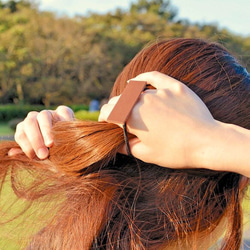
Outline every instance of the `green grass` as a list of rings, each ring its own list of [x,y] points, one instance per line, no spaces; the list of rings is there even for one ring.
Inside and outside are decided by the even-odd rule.
[[[28,212],[22,215],[15,220],[11,222],[6,225],[1,225],[0,236],[0,250],[16,250],[23,249],[28,243],[28,238],[31,238],[32,233],[40,231],[44,224],[40,225],[39,221],[45,222],[49,211],[51,211],[51,204],[49,210],[47,210],[43,207],[36,206],[35,203]],[[20,213],[25,206],[25,202],[22,200],[16,200],[16,197],[12,190],[10,186],[10,182],[8,180],[4,187],[3,194],[1,195],[0,204],[1,209],[0,212],[0,223],[6,220],[12,216]],[[245,200],[243,205],[245,212],[244,222],[245,226],[245,231],[249,232],[250,228],[250,200]],[[250,196],[250,190],[248,190],[248,196]],[[249,238],[249,235],[245,235],[246,238]],[[52,210],[57,206],[53,206]]]
[[[8,123],[0,123],[0,136],[4,136],[13,135],[14,133],[14,131],[9,127]]]
[[[54,199],[53,202],[45,202],[41,199],[36,202],[30,203],[23,199],[19,199],[13,191],[11,187],[10,176],[8,175],[1,194],[0,195],[0,229],[0,250],[14,250],[25,249],[29,243],[33,235],[40,231],[47,223],[48,219],[57,211],[56,209],[57,205],[54,203],[61,202],[57,199]],[[30,173],[25,173],[25,171],[21,175],[22,182],[27,183],[31,182],[33,177],[30,176]],[[10,221],[7,223],[3,222]]]
[[[99,116],[99,112],[97,111],[93,112],[89,112],[85,110],[83,110],[75,112],[75,114],[76,118],[82,120],[86,120],[97,121]]]
[[[243,202],[243,212],[244,214],[243,227],[245,239],[246,238],[250,240],[250,186],[249,186],[247,191],[246,194],[245,198]]]

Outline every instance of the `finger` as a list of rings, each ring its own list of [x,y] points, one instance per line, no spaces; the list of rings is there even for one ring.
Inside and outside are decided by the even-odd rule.
[[[150,149],[137,138],[133,138],[129,140],[129,145],[131,153],[133,156],[139,159],[142,159],[143,161],[147,161],[148,156],[152,155]],[[121,153],[127,155],[126,145],[125,144],[119,149],[119,153]]]
[[[54,141],[53,142],[52,127],[54,123],[54,122],[61,121],[69,121],[75,119],[74,113],[73,110],[66,106],[60,105],[55,111],[49,110],[44,110],[39,113],[37,117],[37,119],[40,129],[41,133],[43,137],[44,143],[47,147],[51,147],[53,145]]]
[[[16,132],[14,136],[15,140],[19,145],[23,152],[30,158],[34,158],[36,154],[31,145],[26,135],[25,136],[23,125],[24,127],[24,122],[22,122],[18,124],[16,128]]]
[[[29,143],[27,146],[24,146],[22,142],[21,149],[25,148],[30,151],[33,149],[38,157],[38,158],[43,159],[47,158],[49,154],[49,152],[46,145],[45,145],[43,137],[41,132],[40,129],[37,118],[38,114],[32,114],[35,112],[30,112],[26,118],[23,123],[23,127],[24,135],[26,136]]]
[[[105,104],[104,104],[101,109],[100,112],[98,119],[99,122],[106,121],[107,121],[107,119],[112,110],[114,106],[115,105]]]
[[[32,124],[35,126],[35,130],[39,129],[40,130],[39,133],[41,133],[44,143],[45,146],[47,147],[51,147],[53,144],[53,138],[51,130],[52,130],[53,122],[53,111],[46,110],[42,110],[37,116],[37,124]],[[38,125],[38,129],[37,127],[36,125]],[[35,147],[37,146],[35,145],[34,145]]]
[[[130,80],[145,81],[147,82],[157,89],[164,89],[166,88],[173,89],[177,87],[179,88],[180,86],[185,85],[180,82],[177,80],[169,76],[159,72],[156,71],[150,72],[143,73],[139,75],[132,79]]]
[[[111,98],[108,103],[103,105],[100,111],[100,113],[98,119],[99,123],[101,121],[107,121],[108,118],[111,112],[115,106],[118,101],[120,97],[121,96],[116,96],[112,98]]]
[[[107,104],[103,105],[100,111],[100,116],[99,114],[98,121],[100,122],[104,121],[107,122],[107,120],[111,112],[115,106],[115,105],[110,104]],[[122,125],[124,124],[113,123],[121,127],[122,129]]]
[[[8,156],[15,156],[23,153],[23,151],[19,148],[11,148],[8,153]]]
[[[74,120],[75,118],[75,116],[73,110],[66,106],[62,105],[60,106],[58,106],[56,110],[54,111],[56,112],[52,112],[53,118],[57,119],[59,116],[59,120],[63,121],[67,121]]]

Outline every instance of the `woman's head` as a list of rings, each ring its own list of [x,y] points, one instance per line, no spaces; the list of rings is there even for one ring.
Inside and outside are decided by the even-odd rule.
[[[59,208],[58,212],[47,226],[36,236],[31,244],[31,248],[79,249],[93,248],[118,249],[158,249],[170,246],[174,243],[179,242],[185,243],[187,247],[197,247],[196,240],[203,235],[207,237],[220,223],[224,217],[228,218],[227,230],[225,240],[225,249],[236,249],[240,246],[242,213],[241,206],[240,175],[226,172],[216,172],[202,169],[198,170],[175,170],[145,163],[124,155],[117,154],[118,148],[124,143],[122,130],[115,125],[106,123],[66,122],[55,124],[54,130],[55,144],[50,150],[50,159],[45,162],[29,162],[25,157],[11,158],[3,157],[0,166],[5,166],[2,171],[11,165],[13,188],[17,194],[33,200],[43,196],[49,196],[53,198],[55,194],[62,193],[66,194]],[[215,44],[193,39],[177,39],[155,43],[142,50],[125,68],[116,80],[111,96],[121,94],[128,80],[143,72],[152,71],[159,71],[169,75],[185,83],[197,93],[206,104],[215,118],[225,122],[234,123],[250,129],[249,105],[250,81],[249,75],[226,50]],[[26,192],[18,179],[16,172],[24,167],[33,169],[45,177],[34,182],[33,186]],[[2,147],[1,155],[6,154],[7,150]]]
[[[214,118],[227,123],[233,123],[250,129],[249,103],[250,91],[250,75],[228,51],[220,45],[202,40],[198,39],[182,39],[180,38],[156,42],[140,51],[130,63],[123,70],[116,80],[111,96],[113,96],[121,94],[126,85],[128,80],[144,72],[157,71],[168,75],[184,83],[194,91],[205,103],[208,107]]]
[[[197,39],[174,39],[157,42],[145,48],[135,56],[135,57],[125,68],[118,77],[110,97],[121,94],[126,85],[128,80],[133,78],[141,73],[151,71],[158,71],[166,74],[184,83],[192,89],[205,103],[214,117],[214,118],[224,122],[236,124],[249,129],[250,127],[250,75],[242,65],[224,48],[216,43],[212,43]],[[169,214],[176,214],[178,210],[177,207],[181,205],[183,209],[177,217],[180,219],[175,222],[179,225],[173,229],[178,237],[179,231],[178,226],[182,225],[183,227],[179,234],[190,234],[187,232],[194,232],[196,227],[197,231],[214,227],[208,224],[217,224],[229,207],[237,203],[235,199],[239,199],[236,193],[230,197],[227,195],[231,192],[238,192],[239,184],[241,177],[236,174],[228,173],[215,173],[204,170],[201,172],[185,171],[178,174],[174,182],[169,185],[174,191],[174,197],[171,196],[171,192],[166,190],[167,195],[165,198],[170,201],[167,206],[169,209],[169,204],[175,204],[172,210],[164,213]],[[238,207],[234,212],[230,219],[231,229],[237,224],[240,229],[240,218],[239,220],[240,208]],[[188,199],[192,199],[199,204],[203,204],[202,211],[197,207],[192,207],[192,202],[185,208],[185,202],[178,197],[179,195]],[[186,181],[188,184],[185,190],[178,190],[178,185],[184,186]],[[235,229],[234,236],[234,242],[238,236]],[[164,170],[164,176],[168,176],[168,170]],[[166,224],[171,224],[171,218]],[[207,187],[212,184],[212,189]],[[202,195],[197,199],[197,194]],[[188,213],[187,219],[185,222],[185,217]],[[191,223],[196,226],[192,228]],[[170,232],[169,227],[166,231]],[[190,209],[188,212],[184,209]],[[174,171],[174,175],[178,172]]]
[[[239,246],[240,238],[241,216],[239,185],[241,177],[237,174],[223,172],[223,173],[204,170],[174,170],[163,168],[150,164],[140,163],[138,167],[136,161],[125,156],[117,155],[115,161],[111,161],[100,170],[100,176],[110,176],[116,190],[112,194],[107,217],[97,238],[97,243],[125,249],[141,247],[154,248],[167,245],[180,239],[189,239],[195,240],[201,232],[212,232],[226,214],[229,219],[227,249]],[[137,54],[133,60],[129,63],[117,78],[111,96],[121,94],[126,85],[126,81],[141,73],[149,71],[158,71],[171,76],[185,83],[197,93],[206,104],[215,118],[225,122],[237,124],[250,129],[249,103],[250,85],[250,78],[245,69],[223,48],[216,44],[194,39],[175,39],[155,43],[147,47]],[[117,135],[114,131],[108,136],[112,144]]]

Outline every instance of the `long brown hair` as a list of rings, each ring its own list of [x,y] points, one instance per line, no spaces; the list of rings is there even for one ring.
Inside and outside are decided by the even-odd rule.
[[[21,199],[44,204],[53,203],[54,213],[49,213],[42,230],[34,234],[29,245],[30,249],[157,249],[166,247],[178,241],[183,241],[193,248],[199,248],[197,241],[201,233],[208,235],[219,225],[223,218],[227,217],[227,229],[221,244],[221,249],[239,249],[242,235],[242,213],[241,209],[242,191],[240,184],[242,176],[229,172],[219,172],[202,169],[176,170],[142,162],[132,157],[117,154],[118,149],[124,142],[122,130],[118,126],[101,122],[73,121],[71,122],[58,122],[53,128],[55,144],[50,150],[50,158],[44,161],[30,160],[25,156],[8,157],[7,152],[12,147],[18,147],[14,142],[3,142],[0,147],[0,175],[3,185],[9,173],[14,192]],[[214,117],[220,121],[237,124],[250,129],[249,103],[250,85],[250,75],[227,50],[217,44],[195,39],[174,39],[155,43],[143,49],[125,68],[117,78],[111,96],[121,94],[128,80],[143,72],[158,71],[169,75],[185,83],[197,93],[206,104]],[[29,181],[22,180],[24,170],[29,173]]]

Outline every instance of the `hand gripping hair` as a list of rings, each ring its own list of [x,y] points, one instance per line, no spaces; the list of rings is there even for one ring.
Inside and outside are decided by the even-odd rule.
[[[5,142],[0,144],[0,174],[2,192],[10,181],[12,189],[19,200],[26,200],[27,205],[19,214],[34,222],[23,231],[31,237],[27,243],[30,249],[168,249],[207,249],[199,243],[208,238],[221,224],[226,223],[225,230],[220,242],[221,249],[239,249],[242,235],[242,214],[241,203],[244,192],[240,186],[242,176],[229,172],[219,172],[202,169],[194,169],[176,170],[138,161],[128,156],[118,154],[118,149],[125,143],[122,129],[114,124],[102,122],[72,121],[56,123],[53,129],[55,145],[50,149],[50,158],[43,161],[28,159],[25,155],[9,157],[7,153],[10,148],[18,146],[13,142]],[[127,81],[144,72],[159,71],[185,83],[204,101],[215,119],[228,123],[232,123],[250,129],[249,103],[250,83],[249,75],[234,57],[225,49],[217,44],[195,39],[173,39],[157,42],[143,49],[124,69],[116,80],[111,96],[120,95],[127,85]],[[2,216],[0,226],[6,227],[14,218],[4,221]],[[34,207],[38,206],[38,216],[34,217]],[[8,212],[0,208],[1,215]],[[1,207],[4,201],[0,200]]]

